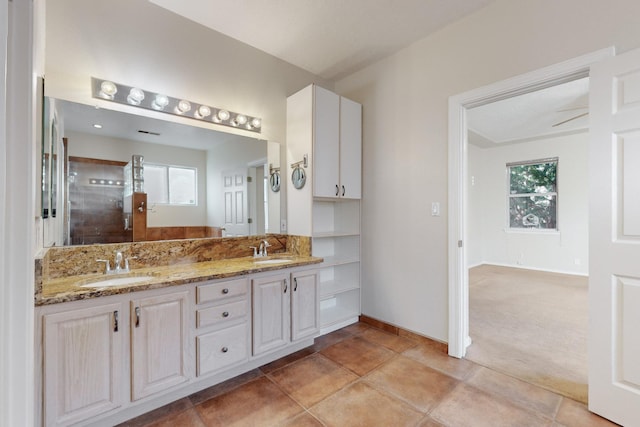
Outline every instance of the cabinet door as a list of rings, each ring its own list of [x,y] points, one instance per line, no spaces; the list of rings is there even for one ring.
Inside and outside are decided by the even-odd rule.
[[[290,290],[289,283],[286,275],[279,275],[253,280],[253,354],[257,355],[283,346],[289,342],[288,334],[289,328],[289,307],[288,309]]]
[[[339,125],[340,117],[340,96],[322,88],[314,86],[314,121],[313,158],[313,196],[320,197],[338,198],[340,189],[339,176],[340,155],[339,151],[340,137]]]
[[[131,301],[131,331],[132,400],[137,400],[184,382],[188,380],[186,365],[187,333],[187,291],[136,300]]]
[[[362,120],[362,108],[360,104],[342,97],[340,99],[340,197],[352,199],[361,199],[361,180],[362,134],[362,128],[361,124]]]
[[[122,368],[124,340],[128,333],[121,326],[122,315],[126,306],[122,303],[114,303],[91,308],[47,315],[43,316],[44,341],[44,425],[69,425],[120,407],[127,395],[123,390],[123,380],[126,376]]]
[[[303,338],[315,336],[319,329],[319,309],[317,279],[317,272],[300,272],[292,275],[291,312],[291,334],[292,342]]]

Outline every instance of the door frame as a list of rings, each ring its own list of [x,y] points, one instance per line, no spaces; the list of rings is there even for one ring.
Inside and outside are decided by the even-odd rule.
[[[449,314],[448,351],[450,356],[461,358],[465,356],[467,347],[472,343],[469,334],[469,297],[466,247],[467,231],[467,173],[468,169],[467,158],[467,109],[531,92],[556,85],[589,75],[591,65],[615,55],[615,47],[609,47],[531,72],[456,95],[449,98],[449,133],[448,144],[449,154],[448,167],[449,171],[448,182],[449,205],[448,210],[448,270]]]

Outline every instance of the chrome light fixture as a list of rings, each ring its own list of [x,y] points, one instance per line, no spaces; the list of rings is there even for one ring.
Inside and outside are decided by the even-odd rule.
[[[214,123],[260,133],[262,123],[261,118],[251,116],[190,101],[180,98],[176,98],[135,87],[125,85],[107,80],[92,77],[92,94],[94,98],[106,100],[118,103],[186,117],[202,121]]]

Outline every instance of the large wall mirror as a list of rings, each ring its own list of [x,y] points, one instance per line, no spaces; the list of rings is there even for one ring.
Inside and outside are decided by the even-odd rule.
[[[159,240],[167,238],[255,235],[280,232],[280,192],[271,191],[269,168],[280,167],[280,148],[278,143],[75,103],[59,99],[46,99],[50,116],[56,119],[56,139],[63,141],[64,157],[55,167],[58,173],[56,197],[47,208],[56,210],[58,214],[44,219],[44,246],[125,242],[134,240],[132,230],[134,223],[124,192],[125,170],[133,156],[143,156],[144,189],[148,201],[143,208],[149,237],[135,240]],[[133,206],[134,214],[139,207]]]

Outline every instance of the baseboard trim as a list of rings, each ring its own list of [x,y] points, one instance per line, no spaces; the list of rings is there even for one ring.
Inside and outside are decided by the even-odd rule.
[[[567,271],[551,269],[547,269],[528,266],[522,265],[516,265],[503,263],[487,262],[481,262],[481,263],[470,266],[467,267],[470,268],[478,267],[484,265],[488,265],[493,266],[514,268],[521,269],[537,271],[552,273],[572,275],[574,276],[589,277],[589,273],[582,273]]]
[[[416,333],[391,324],[365,315],[360,315],[359,318],[360,322],[364,323],[392,334],[414,340],[438,349],[448,354],[448,344]]]

